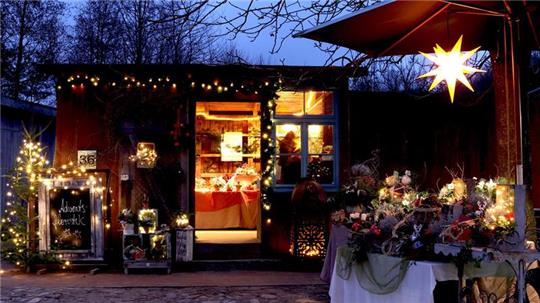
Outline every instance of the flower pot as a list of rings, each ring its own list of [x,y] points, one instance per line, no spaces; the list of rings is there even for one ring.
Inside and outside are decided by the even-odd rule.
[[[124,223],[126,224],[122,224],[123,228],[123,234],[127,235],[134,234],[134,224],[130,223]]]

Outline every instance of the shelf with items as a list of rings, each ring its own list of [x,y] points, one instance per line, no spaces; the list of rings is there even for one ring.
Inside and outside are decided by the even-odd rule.
[[[169,231],[157,231],[159,232],[136,234],[124,234],[122,239],[123,253],[124,273],[128,274],[130,269],[165,269],[168,275],[171,271],[171,241]]]

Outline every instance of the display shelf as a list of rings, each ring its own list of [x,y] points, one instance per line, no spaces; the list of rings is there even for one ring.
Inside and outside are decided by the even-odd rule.
[[[122,239],[123,249],[124,273],[128,274],[130,269],[165,269],[168,275],[170,274],[172,265],[171,258],[171,246],[170,233],[167,231],[159,231],[154,233],[140,234],[124,234]]]

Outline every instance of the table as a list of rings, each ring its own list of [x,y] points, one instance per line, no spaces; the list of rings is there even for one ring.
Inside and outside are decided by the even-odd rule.
[[[246,190],[244,191],[233,191],[229,192],[213,191],[195,191],[195,220],[197,229],[211,229],[234,228],[247,228],[251,229],[257,227],[257,220],[259,212],[259,190]]]
[[[430,303],[434,302],[433,291],[438,281],[443,281],[458,280],[458,274],[456,266],[451,263],[447,263],[424,261],[411,261],[410,266],[399,286],[394,292],[382,295],[371,293],[361,287],[354,271],[352,271],[348,279],[344,279],[338,274],[336,266],[334,266],[329,292],[331,298],[331,302],[336,303],[356,302],[369,303],[392,303],[396,302],[403,303]],[[481,268],[478,269],[471,265],[466,267],[465,276],[468,278],[492,276],[503,276],[514,275],[509,266],[507,269],[505,263],[483,263]],[[341,257],[341,250],[347,247],[343,246],[338,249],[336,259],[336,263]]]
[[[331,279],[334,267],[334,262],[336,257],[337,249],[340,246],[347,244],[349,232],[350,231],[345,225],[341,224],[332,224],[325,258],[322,271],[321,270],[320,279],[327,283],[331,283]]]

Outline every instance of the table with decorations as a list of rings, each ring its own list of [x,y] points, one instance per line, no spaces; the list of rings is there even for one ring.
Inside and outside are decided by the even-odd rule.
[[[540,258],[534,242],[527,241],[526,228],[525,186],[506,178],[464,178],[463,170],[449,171],[450,181],[437,191],[422,191],[416,182],[417,176],[408,170],[380,178],[372,160],[351,167],[351,179],[342,189],[328,201],[333,210],[332,217],[333,224],[326,259],[320,278],[330,283],[329,293],[332,302],[435,302],[434,292],[438,282],[457,281],[453,295],[458,302],[496,302],[500,300],[512,300],[516,302],[526,302],[525,297],[539,299],[536,290],[525,284],[526,273]]]

